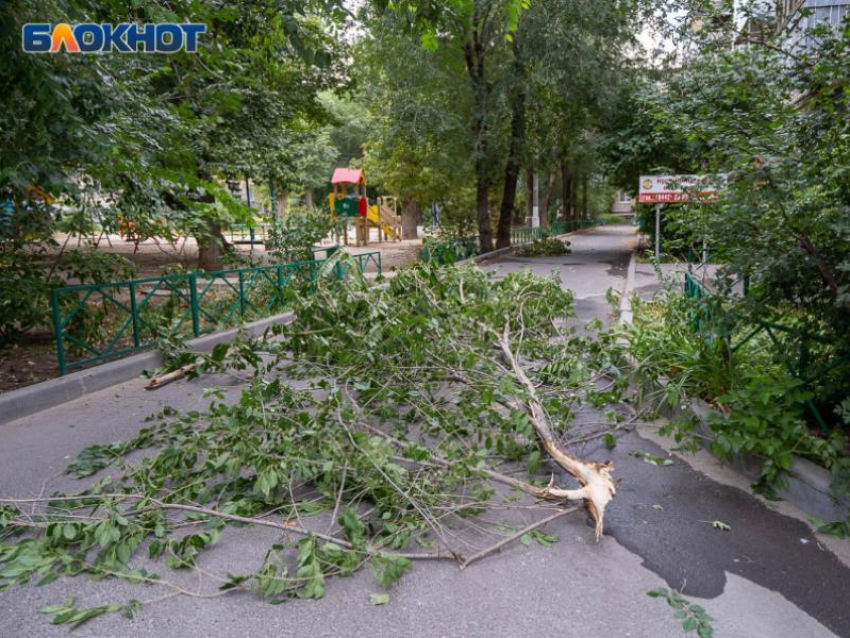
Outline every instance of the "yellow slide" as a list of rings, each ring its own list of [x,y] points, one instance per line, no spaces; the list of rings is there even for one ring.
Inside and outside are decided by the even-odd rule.
[[[378,205],[373,205],[368,208],[367,214],[367,218],[377,226],[390,237],[394,240],[398,238],[392,224],[393,220],[389,219],[388,211],[379,209]]]

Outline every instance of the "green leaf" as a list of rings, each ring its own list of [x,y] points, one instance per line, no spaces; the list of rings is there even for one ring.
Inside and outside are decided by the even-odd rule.
[[[379,584],[388,588],[392,586],[406,573],[412,569],[412,565],[411,561],[405,558],[394,554],[381,553],[375,555],[372,560],[373,572]]]
[[[629,454],[639,459],[640,458],[651,465],[662,467],[670,466],[675,463],[672,459],[660,457],[643,451],[633,451]]]
[[[369,599],[370,603],[374,605],[383,605],[387,604],[390,600],[390,595],[386,593],[371,593]]]

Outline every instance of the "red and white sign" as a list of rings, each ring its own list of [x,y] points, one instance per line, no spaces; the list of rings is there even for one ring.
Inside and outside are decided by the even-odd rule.
[[[718,190],[725,186],[725,175],[709,175],[705,176],[693,175],[649,175],[640,177],[638,193],[638,203],[680,203],[692,200],[701,201],[715,201],[718,197]]]

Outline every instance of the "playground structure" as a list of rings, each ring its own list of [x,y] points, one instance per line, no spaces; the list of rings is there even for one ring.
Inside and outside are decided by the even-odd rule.
[[[341,219],[344,224],[334,224],[337,244],[342,236],[343,243],[348,246],[348,224],[354,224],[356,246],[364,246],[368,244],[370,227],[377,227],[379,239],[401,241],[401,218],[398,212],[397,197],[378,197],[378,203],[370,206],[367,198],[365,173],[362,169],[344,168],[336,168],[331,179],[332,191],[327,198],[333,220]]]

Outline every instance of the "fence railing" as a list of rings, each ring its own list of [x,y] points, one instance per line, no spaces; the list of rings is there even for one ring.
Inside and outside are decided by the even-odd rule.
[[[511,229],[511,246],[516,246],[531,243],[534,241],[541,239],[549,233],[542,227],[531,228],[533,227],[515,228]]]
[[[276,265],[208,272],[201,271],[142,279],[56,288],[51,291],[53,322],[60,376],[71,369],[134,353],[151,347],[162,338],[197,337],[223,327],[267,316],[282,309],[295,293],[308,289],[308,285],[316,280],[323,268],[331,268],[338,280],[347,277],[355,266],[361,273],[371,266],[383,272],[380,252],[351,255],[351,260],[341,260],[330,263],[326,260],[315,260]]]

